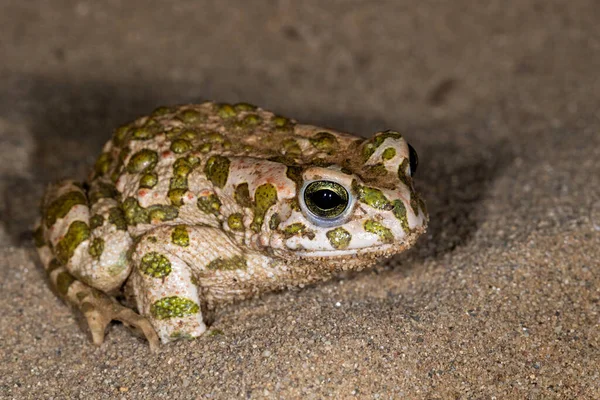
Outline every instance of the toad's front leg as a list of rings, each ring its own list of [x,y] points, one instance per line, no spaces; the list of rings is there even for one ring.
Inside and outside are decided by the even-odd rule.
[[[200,293],[193,271],[204,269],[213,260],[219,257],[241,255],[240,251],[234,243],[218,229],[204,226],[194,226],[179,225],[175,226],[162,226],[146,233],[140,239],[131,258],[135,269],[132,276],[133,290],[138,309],[142,315],[146,316],[154,327],[161,341],[165,343],[181,338],[194,338],[200,336],[206,329],[202,314]]]
[[[206,329],[201,310],[201,305],[213,306],[216,298],[226,302],[245,298],[254,295],[258,280],[270,282],[275,280],[276,273],[269,258],[261,254],[241,249],[223,230],[213,227],[189,225],[162,226],[148,232],[140,238],[131,257],[134,268],[131,282],[138,310],[147,318],[154,327],[161,341],[165,343],[181,338],[194,338],[200,336]]]

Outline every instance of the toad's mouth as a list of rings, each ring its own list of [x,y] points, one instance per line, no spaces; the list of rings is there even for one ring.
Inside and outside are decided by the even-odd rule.
[[[352,256],[354,255],[358,256],[365,255],[386,256],[390,255],[390,256],[403,250],[410,246],[410,244],[385,244],[385,245],[366,247],[368,248],[359,248],[340,250],[301,250],[293,252],[298,256],[304,258],[331,258]]]
[[[402,252],[411,247],[422,233],[426,230],[420,229],[414,231],[402,240],[394,243],[374,245],[360,248],[338,249],[318,249],[313,250],[307,249],[298,249],[292,252],[297,256],[306,259],[332,259],[353,256],[361,258],[378,258],[389,257]]]

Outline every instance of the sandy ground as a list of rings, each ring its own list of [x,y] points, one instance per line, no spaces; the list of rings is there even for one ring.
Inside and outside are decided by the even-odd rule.
[[[346,398],[501,399],[600,398],[600,118],[600,23],[600,9],[595,1],[398,1],[182,1],[174,2],[130,1],[1,1],[0,6],[0,305],[0,397],[4,399],[91,398]],[[272,295],[218,311],[215,326],[224,334],[165,346],[156,354],[119,324],[112,327],[104,346],[94,348],[70,311],[49,290],[29,236],[45,183],[63,177],[83,178],[112,128],[159,105],[202,100],[248,101],[307,122],[365,135],[389,127],[403,132],[419,151],[421,162],[416,181],[431,211],[431,227],[414,249],[372,270],[293,292]]]

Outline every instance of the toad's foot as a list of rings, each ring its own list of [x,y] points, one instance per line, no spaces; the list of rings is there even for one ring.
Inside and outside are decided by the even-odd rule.
[[[147,339],[152,351],[156,351],[160,344],[159,338],[149,321],[132,310],[120,304],[105,294],[87,286],[90,295],[83,297],[78,308],[83,314],[86,320],[95,345],[100,345],[103,343],[107,326],[114,320],[121,322],[133,332],[137,335]],[[81,296],[85,293],[80,290],[77,294]]]
[[[122,305],[104,293],[87,285],[73,277],[56,259],[52,259],[46,266],[49,276],[51,287],[56,293],[70,305],[81,312],[85,318],[94,343],[99,346],[103,343],[107,327],[114,320],[121,322],[135,333],[147,339],[149,343],[151,350],[155,350],[159,347],[160,341],[154,329],[148,320],[135,312],[131,309]]]

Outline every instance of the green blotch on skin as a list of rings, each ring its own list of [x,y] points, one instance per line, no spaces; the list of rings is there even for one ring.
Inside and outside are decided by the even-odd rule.
[[[121,163],[125,163],[124,162],[127,157],[131,152],[131,150],[129,147],[125,147],[121,149],[118,156],[118,161],[120,161]]]
[[[409,165],[409,161],[408,159],[404,159],[399,166],[398,171],[398,177],[400,181],[410,189],[411,187],[409,180],[407,170],[408,172]]]
[[[191,130],[187,130],[180,133],[178,138],[183,140],[190,141],[196,139],[197,135],[197,134],[195,131]]]
[[[378,164],[368,166],[365,171],[369,174],[377,176],[381,176],[385,175],[389,172],[388,171],[382,163],[378,163]]]
[[[269,227],[272,231],[276,230],[281,222],[281,219],[278,213],[274,213],[271,217],[269,223]]]
[[[221,203],[219,199],[216,194],[211,194],[207,196],[202,196],[198,197],[197,204],[198,208],[202,211],[207,214],[211,214],[218,215],[221,207]]]
[[[362,156],[363,162],[365,162],[369,160],[369,159],[375,151],[376,150],[372,142],[366,142],[365,146],[363,148],[362,152]]]
[[[173,206],[179,206],[183,205],[183,199],[187,191],[187,189],[170,189],[168,192],[167,196],[168,196]]]
[[[160,132],[162,127],[155,119],[148,119],[143,126],[132,129],[132,139],[139,140],[146,140],[154,138],[156,134]]]
[[[198,313],[201,308],[193,301],[186,298],[175,296],[171,296],[160,299],[153,303],[150,310],[151,315],[155,318],[160,320],[174,318],[179,318]]]
[[[372,138],[365,142],[362,151],[363,162],[366,162],[372,155],[375,151],[387,138],[399,139],[403,137],[400,133],[392,131],[387,131],[382,133],[381,133]]]
[[[128,197],[122,204],[125,220],[128,225],[136,225],[140,223],[150,223],[153,221],[168,221],[177,218],[179,212],[176,206],[168,205],[154,205],[147,208],[140,207],[138,200],[132,197]]]
[[[156,205],[148,208],[149,221],[166,221],[175,219],[178,215],[177,207],[171,205],[171,206]]]
[[[156,121],[152,120],[148,120],[143,126],[135,127],[131,127],[131,140],[147,140],[153,138],[157,132],[157,125]]]
[[[203,114],[195,110],[189,109],[178,114],[177,118],[184,122],[185,123],[189,124],[202,121],[205,119]]]
[[[234,256],[230,258],[218,258],[212,261],[208,264],[206,268],[210,270],[217,270],[228,271],[242,269],[246,269],[247,265],[246,259],[242,256]]]
[[[111,154],[107,153],[102,153],[98,158],[96,162],[94,167],[95,171],[98,176],[101,176],[107,173],[109,169],[112,162],[112,158]]]
[[[156,165],[158,161],[158,155],[155,151],[147,149],[143,149],[133,154],[128,163],[127,168],[127,172],[132,173],[138,173],[144,171],[150,172]]]
[[[243,221],[243,217],[241,213],[234,213],[229,216],[227,222],[228,220],[228,225],[231,230],[236,231],[242,231],[244,230]]]
[[[381,223],[374,220],[367,220],[364,224],[365,231],[375,234],[380,238],[381,242],[388,244],[393,242],[394,237],[390,229],[386,227]]]
[[[418,196],[417,195],[415,192],[411,192],[410,205],[415,215],[418,216],[419,210]]]
[[[382,158],[385,162],[386,161],[390,160],[396,156],[396,149],[392,147],[389,147],[385,149],[382,154]]]
[[[172,269],[170,261],[163,255],[159,253],[155,252],[149,252],[144,255],[141,260],[140,265],[140,270],[145,274],[151,276],[155,278],[163,278],[167,276],[171,273]]]
[[[177,225],[173,230],[171,234],[171,239],[173,244],[183,247],[185,247],[189,246],[190,241],[189,236],[186,225]]]
[[[234,197],[237,203],[242,207],[251,207],[252,203],[252,201],[250,197],[249,188],[247,183],[244,183],[237,185],[235,190]]]
[[[146,188],[150,189],[154,187],[158,182],[158,177],[156,173],[152,172],[151,173],[147,173],[143,175],[140,179],[140,183],[139,184],[140,188]]]
[[[209,142],[217,144],[222,143],[225,141],[225,137],[220,133],[216,132],[212,132],[208,134],[207,133],[206,138]]]
[[[373,208],[381,210],[391,210],[393,207],[389,200],[385,196],[381,190],[370,187],[359,185],[355,179],[352,183],[352,188],[356,195],[358,200],[368,205]]]
[[[91,189],[89,193],[89,199],[91,204],[95,204],[99,200],[103,198],[107,198],[118,199],[120,195],[115,186],[111,184],[104,182],[96,182]]]
[[[170,148],[172,152],[179,154],[184,153],[191,150],[192,149],[192,145],[190,141],[183,139],[177,139],[172,142]]]
[[[99,259],[104,249],[104,240],[101,238],[94,238],[90,245],[88,249],[89,254],[94,258]]]
[[[239,103],[238,103],[233,106],[236,111],[253,111],[257,109],[257,107],[253,105],[248,103],[241,102]]]
[[[145,238],[147,239],[146,240],[151,243],[157,243],[157,239],[156,236],[149,236]]]
[[[300,156],[302,152],[301,148],[297,141],[294,139],[288,139],[284,140],[282,144],[283,144],[284,154],[291,156],[296,157]]]
[[[60,196],[47,206],[45,214],[46,225],[49,229],[58,219],[65,217],[72,208],[77,205],[87,205],[87,200],[84,194],[79,191],[71,191]]]
[[[287,234],[294,235],[303,231],[307,228],[306,227],[305,225],[301,223],[293,223],[293,224],[286,226],[283,230],[283,232]]]
[[[337,148],[338,144],[336,137],[332,134],[328,132],[319,132],[311,138],[309,140],[312,145],[316,148],[321,151],[329,152],[334,150]]]
[[[127,147],[123,147],[119,153],[117,164],[113,170],[113,171],[110,177],[113,182],[116,182],[124,168],[125,163],[125,159],[130,155],[131,149]]]
[[[299,198],[295,197],[287,201],[290,207],[293,211],[301,211],[301,210],[298,199]]]
[[[43,234],[43,230],[41,226],[38,227],[38,228],[33,231],[33,239],[36,247],[38,248],[42,247],[46,244],[45,241]]]
[[[90,229],[92,229],[92,230],[99,227],[103,225],[104,221],[104,217],[103,216],[99,214],[96,214],[91,217],[89,222],[90,224]]]
[[[81,292],[77,292],[76,295],[77,300],[81,302],[82,301],[90,295],[90,294],[91,293],[87,292],[79,291]],[[85,304],[90,304],[88,303],[87,303]]]
[[[192,167],[194,167],[199,164],[201,160],[200,159],[198,156],[194,155],[188,155],[188,156],[184,158]]]
[[[212,148],[212,144],[210,143],[204,143],[200,145],[197,150],[202,153],[206,153],[210,152]]]
[[[132,133],[132,138],[138,140],[146,140],[152,138],[154,135],[153,131],[148,127],[144,126],[141,127],[133,128]]]
[[[130,127],[131,129],[130,125],[125,125],[116,129],[114,133],[112,141],[115,146],[120,147],[128,140],[131,132]]]
[[[283,130],[287,131],[292,129],[294,127],[294,123],[289,119],[285,117],[281,116],[275,116],[272,121],[274,125],[277,130]]]
[[[56,244],[55,253],[57,258],[61,264],[66,265],[69,260],[73,255],[76,249],[79,245],[90,237],[90,230],[87,224],[81,220],[72,222],[63,238]]]
[[[115,225],[116,229],[119,230],[126,231],[127,229],[127,223],[123,210],[117,207],[112,207],[114,208],[109,209],[109,215],[108,219],[109,223]]]
[[[237,115],[237,113],[233,106],[229,104],[224,103],[222,104],[218,104],[217,107],[217,113],[221,118],[226,119],[231,118]]]
[[[406,208],[404,204],[401,200],[395,200],[393,203],[393,213],[395,217],[399,220],[403,230],[406,232],[409,232],[409,227]]]
[[[336,249],[345,249],[349,246],[352,236],[348,231],[343,228],[339,227],[334,229],[327,232],[326,235],[329,240],[332,247]]]
[[[153,110],[151,114],[149,115],[154,116],[163,116],[165,115],[173,112],[173,109],[169,107],[164,106],[160,106]]]
[[[263,223],[265,214],[271,206],[275,205],[277,201],[277,191],[273,184],[267,183],[256,188],[254,195],[254,217],[250,228],[256,232],[259,232]]]
[[[295,182],[296,186],[296,191],[299,191],[303,184],[302,169],[302,167],[298,166],[288,166],[286,170],[286,176],[291,180]]]
[[[60,295],[61,295],[65,296],[68,292],[69,288],[71,285],[75,280],[75,278],[69,273],[65,271],[60,273],[59,273],[56,279],[56,287]]]
[[[328,167],[333,164],[333,163],[326,160],[322,158],[316,158],[312,160],[311,164],[314,166],[322,167],[324,168]]]
[[[182,132],[182,128],[180,127],[175,127],[165,132],[165,136],[170,140],[173,140],[178,137],[181,133]]]
[[[226,184],[229,173],[230,161],[228,158],[219,155],[215,155],[210,157],[207,161],[205,166],[204,171],[208,179],[217,187],[222,188]]]
[[[187,157],[178,158],[173,165],[173,171],[174,177],[186,178],[193,169],[199,162],[199,159],[196,157],[189,156]],[[184,186],[187,187],[187,182]]]
[[[188,183],[187,178],[193,167],[199,163],[199,158],[192,156],[188,156],[176,160],[173,166],[173,176],[170,180],[169,190],[167,195],[169,198],[173,206],[179,206],[183,205],[183,198],[188,189]]]
[[[241,124],[242,126],[247,127],[252,127],[256,126],[260,124],[262,120],[259,115],[253,114],[248,114],[242,119]]]
[[[374,144],[378,147],[387,139],[390,138],[397,139],[401,139],[402,135],[399,133],[395,131],[389,130],[386,131],[381,133],[375,136],[373,140]]]
[[[304,237],[307,237],[312,240],[315,236],[314,232],[307,230],[305,225],[301,223],[294,223],[287,226],[283,229],[284,237],[287,239],[293,236],[300,234]]]

